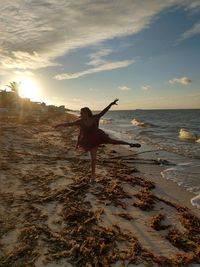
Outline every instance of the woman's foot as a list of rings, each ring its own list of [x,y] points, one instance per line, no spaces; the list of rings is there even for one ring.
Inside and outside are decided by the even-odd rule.
[[[130,146],[131,147],[138,147],[138,148],[142,146],[138,143],[134,143],[136,144],[131,143]]]
[[[89,179],[89,182],[94,182],[96,178],[97,177],[93,176]]]

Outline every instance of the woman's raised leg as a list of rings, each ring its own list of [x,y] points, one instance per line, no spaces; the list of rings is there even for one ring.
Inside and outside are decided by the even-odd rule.
[[[135,144],[120,140],[118,140],[110,138],[109,141],[110,144],[114,144],[125,145],[129,145],[131,147],[140,147],[141,145],[139,143],[135,143]]]

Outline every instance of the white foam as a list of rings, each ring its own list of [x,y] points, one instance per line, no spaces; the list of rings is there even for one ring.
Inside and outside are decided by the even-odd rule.
[[[141,121],[138,119],[134,118],[131,122],[133,125],[143,127],[149,128],[147,127],[153,127],[154,125],[150,123]]]
[[[188,129],[181,128],[179,132],[179,138],[185,140],[195,141],[199,140],[197,135],[187,130]]]
[[[111,124],[112,123],[112,119],[102,119],[101,118],[100,123],[105,125],[106,124]]]
[[[200,144],[200,139],[199,137],[196,141],[196,142]]]
[[[200,194],[191,199],[191,202],[193,206],[195,206],[200,209]]]
[[[195,161],[191,162],[188,162],[182,163],[174,167],[166,169],[165,170],[161,172],[162,177],[166,179],[171,180],[177,183],[178,185],[183,187],[195,195],[191,200],[191,204],[196,207],[200,209],[200,186],[199,182],[200,168],[199,162]]]

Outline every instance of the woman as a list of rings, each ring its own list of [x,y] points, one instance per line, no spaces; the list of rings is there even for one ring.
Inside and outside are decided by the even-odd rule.
[[[136,144],[131,143],[120,140],[116,140],[111,138],[108,134],[106,134],[103,130],[99,129],[99,121],[102,116],[114,105],[117,105],[118,99],[116,99],[112,102],[103,110],[100,113],[93,115],[91,110],[87,107],[81,108],[80,112],[81,116],[80,119],[77,120],[73,122],[64,123],[56,125],[55,128],[62,126],[79,126],[80,128],[80,132],[79,134],[77,143],[76,148],[80,148],[84,150],[85,151],[89,151],[91,156],[91,180],[94,180],[95,178],[96,158],[98,146],[101,144],[113,144],[128,145],[131,147],[140,147],[141,145],[136,143]]]

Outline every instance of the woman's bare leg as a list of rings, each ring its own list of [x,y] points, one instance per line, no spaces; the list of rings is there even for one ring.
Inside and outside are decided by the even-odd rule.
[[[91,159],[91,177],[93,181],[95,178],[96,161],[96,159],[97,151],[98,147],[94,147],[96,148],[92,148],[90,151]]]
[[[135,144],[120,140],[118,140],[110,138],[109,141],[110,144],[114,144],[125,145],[129,145],[131,147],[140,147],[140,144],[135,143],[137,144]]]

